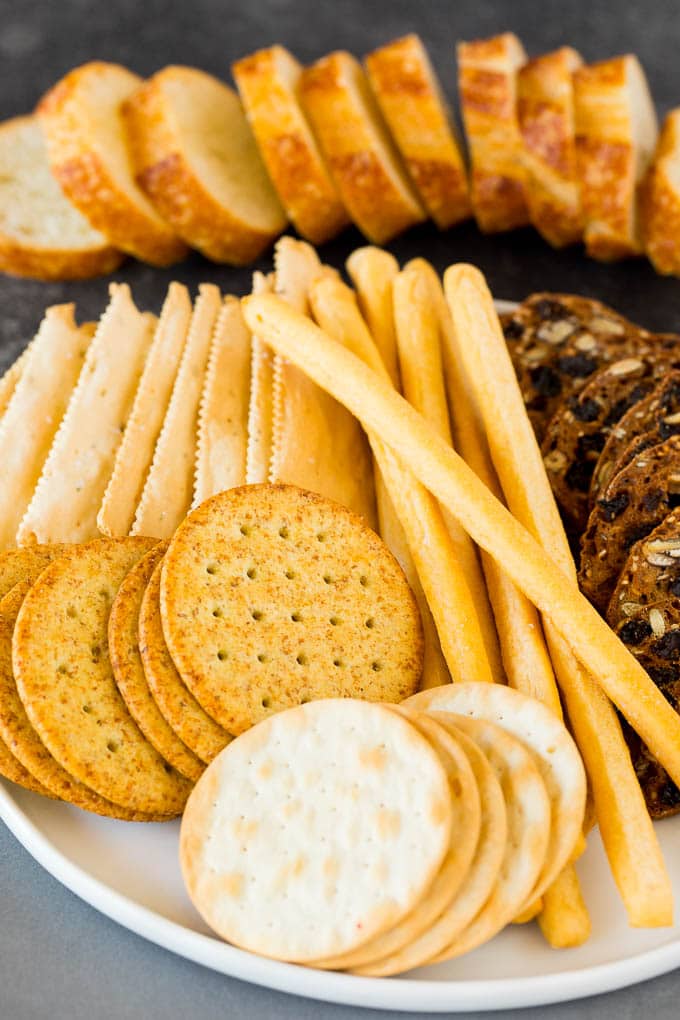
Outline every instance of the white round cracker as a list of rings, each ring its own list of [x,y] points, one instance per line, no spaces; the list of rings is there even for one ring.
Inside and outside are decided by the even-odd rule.
[[[578,748],[562,721],[540,702],[514,689],[502,685],[481,683],[451,684],[418,693],[407,700],[406,705],[422,711],[445,711],[493,721],[520,740],[533,754],[550,797],[552,818],[550,842],[544,866],[531,893],[532,901],[540,896],[554,881],[570,859],[582,831],[586,798],[586,774]]]
[[[448,777],[435,751],[411,724],[385,706],[347,699],[329,699],[309,703],[272,716],[236,739],[212,762],[192,792],[183,819],[180,838],[180,860],[189,895],[208,924],[229,942],[269,957],[298,962],[348,952],[400,921],[419,901],[437,873],[449,845],[452,817]]]
[[[550,837],[550,803],[545,786],[533,757],[521,742],[495,724],[486,720],[436,712],[432,716],[444,726],[453,725],[475,741],[487,758],[501,785],[506,805],[508,827],[505,852],[498,877],[490,896],[468,926],[453,939],[430,963],[463,955],[489,940],[514,918],[527,899],[544,864]]]
[[[464,883],[453,900],[440,914],[431,926],[397,952],[352,971],[360,975],[382,977],[402,973],[427,963],[452,942],[455,937],[467,927],[488,899],[497,880],[506,850],[507,834],[507,811],[500,783],[486,757],[475,743],[460,730],[447,724],[450,733],[454,735],[469,760],[478,786],[482,811],[480,833],[476,852]]]
[[[441,760],[448,777],[452,809],[452,823],[449,847],[437,875],[421,900],[403,920],[356,950],[338,957],[314,962],[314,966],[330,969],[354,969],[396,952],[426,930],[452,901],[467,878],[479,839],[481,824],[481,807],[479,790],[470,762],[455,738],[433,719],[422,713],[409,712],[395,705],[392,710],[401,714],[427,739]]]

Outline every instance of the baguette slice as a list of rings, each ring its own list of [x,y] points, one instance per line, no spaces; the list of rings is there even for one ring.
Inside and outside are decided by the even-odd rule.
[[[583,232],[580,191],[576,168],[574,105],[572,75],[582,64],[579,54],[569,47],[564,47],[528,62],[518,73],[518,116],[524,145],[523,158],[528,180],[526,194],[531,222],[546,240],[555,247],[562,247],[581,240]]]
[[[303,68],[285,48],[276,45],[257,52],[235,63],[232,72],[263,160],[285,210],[298,233],[316,245],[331,239],[349,224],[348,217],[296,94]]]
[[[38,118],[32,115],[10,119],[0,126],[0,270],[11,274],[49,281],[83,279],[112,272],[120,265],[124,256],[112,246],[100,232],[94,229],[81,214],[65,197],[50,171],[44,137]]]
[[[189,67],[168,66],[144,83],[124,105],[124,115],[130,136],[132,155],[139,183],[160,213],[186,242],[214,261],[242,265],[254,261],[286,226],[286,216],[268,178],[237,94],[213,76]]]
[[[526,175],[522,159],[522,142],[516,110],[517,72],[527,59],[520,40],[513,33],[505,33],[488,39],[459,43],[458,48],[458,71],[461,108],[471,160],[471,190],[473,210],[480,229],[485,232],[504,231],[528,224],[529,216],[526,195]]]
[[[369,81],[383,115],[425,208],[440,229],[445,229],[469,217],[471,213],[466,169],[446,101],[423,43],[417,35],[410,34],[371,53],[365,61]]]
[[[345,206],[357,227],[371,240],[378,244],[385,243],[400,232],[425,219],[425,213],[410,182],[385,125],[360,64],[347,52],[337,51],[321,59],[303,72],[300,84],[300,96]]]
[[[680,275],[680,108],[670,111],[665,119],[654,158],[643,185],[641,197],[642,226],[646,252],[657,272],[668,275]]]
[[[135,182],[132,171],[127,133],[122,116],[122,104],[140,86],[141,78],[119,65],[96,61],[81,66],[71,71],[44,96],[38,107],[47,142],[51,170],[65,194],[95,229],[100,231],[118,248],[154,265],[167,266],[184,257],[188,249],[173,230],[158,214]]]
[[[634,55],[627,55],[583,67],[574,74],[577,162],[585,221],[584,238],[588,255],[606,261],[641,253],[642,249],[637,204],[638,188],[653,156],[658,130],[656,113],[643,69]]]

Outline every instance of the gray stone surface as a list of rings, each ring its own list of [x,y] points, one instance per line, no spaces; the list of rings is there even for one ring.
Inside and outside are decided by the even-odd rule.
[[[680,101],[680,81],[677,74],[677,4],[670,0],[622,4],[597,0],[422,0],[337,0],[333,2],[269,0],[192,0],[191,4],[153,0],[0,0],[0,118],[27,112],[60,75],[78,63],[95,58],[119,61],[144,75],[170,62],[193,64],[227,78],[231,60],[277,40],[306,61],[338,47],[360,54],[409,30],[422,35],[449,95],[454,96],[454,41],[513,28],[533,55],[567,42],[591,60],[635,50],[645,65],[661,114]],[[231,981],[152,946],[96,913],[48,876],[0,825],[0,1020],[85,1020],[142,1018],[209,1020],[227,1016],[255,1018],[346,1018],[361,1011],[311,1003]],[[485,239],[470,223],[444,235],[424,226],[394,243],[393,250],[402,259],[425,254],[440,267],[464,258],[481,266],[497,296],[520,299],[533,289],[563,289],[594,295],[653,328],[680,331],[680,281],[658,278],[643,260],[608,267],[584,259],[578,250],[555,253],[529,230]],[[47,303],[74,299],[83,318],[97,317],[106,302],[106,280],[52,286],[0,277],[0,366],[9,363],[32,334]],[[680,977],[676,973],[622,992],[581,1002],[512,1013],[563,1020],[581,1018],[677,1017]],[[250,274],[215,266],[195,257],[165,273],[130,261],[115,277],[129,281],[140,304],[157,309],[169,279],[178,278],[194,287],[202,280],[214,280],[226,291],[245,292]],[[351,230],[323,252],[337,266],[361,238]]]

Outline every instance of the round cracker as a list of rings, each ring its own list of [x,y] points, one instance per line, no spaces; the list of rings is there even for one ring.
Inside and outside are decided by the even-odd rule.
[[[398,702],[416,690],[422,671],[423,651],[422,627],[416,603],[400,566],[379,537],[355,513],[316,494],[287,485],[255,485],[228,490],[205,501],[188,516],[173,537],[161,571],[161,610],[165,636],[173,659],[183,679],[204,709],[229,732],[239,734],[272,713],[307,701],[331,697],[355,697],[370,701]]]
[[[505,800],[508,825],[505,852],[498,877],[490,896],[473,920],[431,962],[454,958],[468,952],[489,940],[514,918],[529,898],[545,861],[550,839],[551,825],[549,797],[534,758],[520,741],[499,726],[486,720],[433,711],[433,717],[446,727],[453,725],[474,741],[486,756],[500,783]]]
[[[533,753],[551,801],[551,828],[550,843],[542,871],[532,892],[532,899],[536,899],[552,884],[572,856],[583,829],[587,787],[585,770],[578,748],[562,721],[542,703],[512,688],[494,684],[468,683],[437,688],[416,695],[410,702],[413,708],[424,711],[441,710],[493,721],[520,740]]]
[[[0,776],[10,780],[26,789],[49,797],[53,797],[50,791],[34,778],[10,750],[4,740],[0,739]]]
[[[409,712],[396,706],[392,710],[403,715],[428,741],[438,755],[446,771],[450,789],[452,820],[450,843],[440,869],[428,890],[410,914],[388,931],[378,936],[354,952],[330,959],[315,962],[313,966],[336,969],[361,969],[366,965],[396,952],[415,939],[431,925],[453,900],[467,877],[479,840],[481,821],[480,794],[470,762],[455,738],[431,718],[421,713]]]
[[[54,559],[62,555],[69,547],[65,545],[28,545],[15,549],[11,549],[0,553],[0,599],[7,595],[16,584],[26,580],[30,577],[35,579],[44,568]]]
[[[143,596],[139,619],[140,652],[147,681],[153,697],[162,715],[181,740],[205,763],[210,763],[232,738],[224,729],[203,710],[182,680],[169,653],[163,632],[160,610],[160,585],[162,562],[154,570]]]
[[[24,770],[30,775],[35,785],[31,788],[99,815],[131,821],[146,821],[165,820],[158,816],[128,810],[109,801],[77,780],[58,764],[43,743],[29,720],[17,689],[12,666],[12,637],[17,616],[31,584],[29,580],[17,584],[0,602],[0,733]],[[38,574],[45,568],[39,567]]]
[[[479,789],[481,806],[481,829],[475,855],[464,883],[453,900],[427,929],[397,952],[353,971],[359,975],[383,977],[405,972],[430,962],[449,945],[471,922],[489,898],[497,880],[506,850],[507,834],[507,813],[502,788],[488,760],[477,745],[459,729],[449,724],[447,719],[446,727],[455,737],[470,762]]]
[[[115,681],[132,716],[144,735],[164,759],[191,781],[196,782],[204,770],[204,765],[180,739],[168,724],[155,703],[147,682],[139,650],[138,625],[142,597],[153,570],[162,560],[167,545],[161,543],[141,558],[127,574],[112,604],[108,626],[109,653]]]
[[[330,699],[310,703],[272,716],[233,741],[206,770],[189,799],[180,830],[180,860],[189,895],[208,924],[227,941],[265,956],[297,962],[349,952],[401,921],[420,900],[439,870],[449,845],[452,815],[447,774],[433,748],[408,721],[385,706],[347,699]]]
[[[13,667],[17,686],[28,716],[38,735],[62,768],[103,797],[132,810],[167,816],[180,813],[192,785],[169,765],[147,741],[132,718],[115,684],[107,647],[107,627],[111,602],[128,571],[156,542],[149,538],[98,539],[73,548],[68,557],[57,560],[45,569],[27,595],[17,617],[13,639]]]

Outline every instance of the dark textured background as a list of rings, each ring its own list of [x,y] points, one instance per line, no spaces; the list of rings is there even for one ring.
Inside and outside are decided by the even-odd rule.
[[[607,3],[596,0],[420,0],[298,0],[242,0],[189,0],[180,4],[151,0],[54,0],[47,2],[0,0],[0,118],[27,112],[58,77],[76,64],[95,58],[119,61],[145,75],[170,62],[194,64],[228,79],[230,61],[267,44],[280,41],[306,62],[336,48],[348,48],[358,56],[400,34],[415,30],[423,37],[449,96],[455,95],[454,43],[457,39],[479,37],[512,28],[532,55],[568,42],[590,60],[635,50],[645,66],[660,114],[680,101],[678,50],[680,5],[672,0]],[[0,825],[0,1020],[125,1020],[129,1018],[210,1020],[220,1017],[345,1020],[350,1017],[388,1015],[308,1002],[231,981],[173,956],[128,933],[83,904],[40,869]],[[578,249],[557,254],[529,230],[483,238],[471,224],[441,235],[428,225],[411,232],[391,246],[400,259],[425,254],[441,268],[460,258],[475,262],[485,271],[496,296],[520,299],[534,289],[564,289],[594,295],[654,329],[680,330],[680,280],[658,278],[643,259],[606,267],[584,258]],[[106,301],[106,280],[52,286],[0,276],[0,365],[8,363],[33,334],[46,304],[74,299],[83,318],[98,317]],[[676,973],[625,991],[584,1002],[512,1013],[555,1020],[653,1017],[659,1020],[678,1016],[679,977]],[[130,281],[138,303],[157,310],[169,279],[179,278],[194,287],[202,280],[214,280],[226,291],[246,292],[250,274],[212,265],[197,256],[165,273],[131,261],[114,278]],[[350,230],[322,253],[337,266],[362,239]]]

